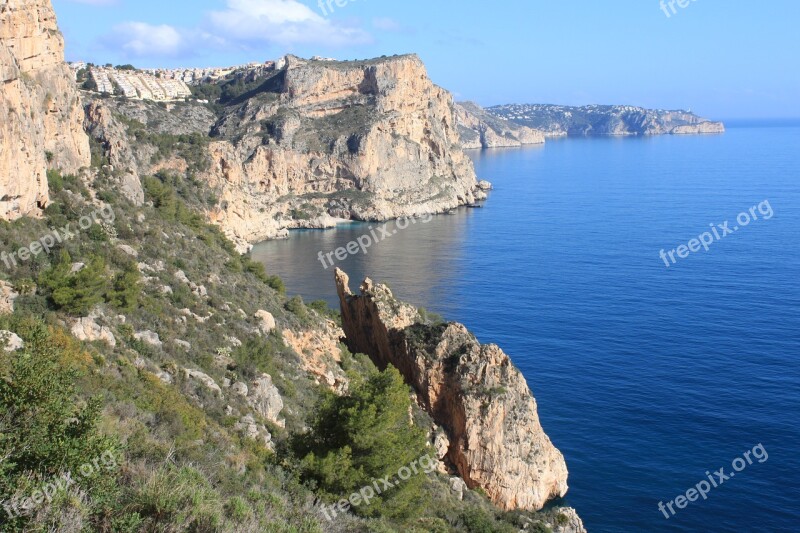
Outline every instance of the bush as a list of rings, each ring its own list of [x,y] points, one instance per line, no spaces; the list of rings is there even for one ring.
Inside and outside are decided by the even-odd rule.
[[[91,256],[85,266],[77,272],[72,272],[72,260],[67,250],[62,250],[59,263],[42,273],[39,278],[39,285],[49,291],[49,295],[53,303],[60,309],[74,315],[85,315],[94,307],[103,301],[108,285],[105,262],[101,256]]]
[[[79,367],[87,364],[88,356],[81,351],[78,343],[58,330],[51,330],[38,318],[14,318],[11,326],[23,339],[26,347],[20,352],[0,355],[0,454],[4,459],[0,464],[0,500],[4,501],[17,495],[30,496],[45,484],[70,472],[75,483],[89,494],[102,498],[114,497],[115,491],[116,466],[120,456],[119,446],[115,440],[101,435],[97,428],[101,410],[99,399],[79,400],[76,396],[76,382],[80,374]],[[93,464],[100,465],[88,475],[80,468]],[[16,523],[21,526],[28,520],[22,516]],[[113,466],[111,461],[106,462],[106,457],[114,457]]]
[[[394,367],[389,367],[386,371],[374,374],[362,384],[354,388],[350,395],[341,397],[330,394],[322,401],[312,425],[312,431],[307,440],[299,441],[299,449],[306,452],[303,461],[306,477],[317,483],[323,495],[333,500],[338,500],[367,485],[371,485],[374,479],[396,476],[399,470],[427,454],[424,432],[409,423],[408,413],[411,406],[409,391],[400,374]],[[368,505],[363,505],[354,509],[358,514],[404,517],[416,499],[421,496],[421,488],[424,477],[422,471],[377,497]]]

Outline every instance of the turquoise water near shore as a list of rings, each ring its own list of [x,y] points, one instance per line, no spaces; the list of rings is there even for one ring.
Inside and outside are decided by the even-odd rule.
[[[390,284],[397,297],[466,324],[482,342],[498,343],[523,371],[536,398],[543,427],[567,458],[571,489],[564,503],[575,506],[591,532],[666,531],[800,531],[800,149],[800,127],[732,129],[720,136],[567,139],[550,141],[545,147],[472,152],[478,175],[496,185],[483,209],[464,209],[398,230],[393,222],[387,226],[391,236],[338,263],[356,283],[365,276]],[[262,243],[253,255],[285,280],[289,293],[336,303],[332,268],[324,269],[317,257],[368,233],[375,224],[351,224],[332,231],[295,231],[289,240]],[[760,443],[769,454],[766,462],[755,462],[667,520],[659,508],[722,467],[732,473],[732,462]],[[727,220],[733,229],[737,215],[767,200],[775,215],[768,220],[759,212],[759,219],[667,268],[658,253],[674,249]]]

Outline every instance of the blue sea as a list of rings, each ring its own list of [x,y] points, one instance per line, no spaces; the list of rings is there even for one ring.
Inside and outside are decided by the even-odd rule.
[[[484,207],[418,221],[402,231],[390,222],[390,237],[337,264],[350,274],[355,288],[365,275],[390,285],[398,297],[468,326],[483,343],[498,343],[524,373],[538,402],[542,425],[568,462],[570,491],[563,502],[576,508],[590,532],[798,532],[800,526],[800,127],[757,127],[745,124],[722,135],[637,138],[574,138],[551,141],[541,147],[471,152],[478,175],[496,186]],[[288,292],[336,304],[332,267],[326,270],[317,258],[374,229],[379,224],[351,224],[333,231],[296,231],[289,240],[259,244],[253,254],[286,281]],[[694,502],[676,500],[720,470],[730,478]],[[731,233],[694,253],[677,247],[721,227],[727,220]],[[673,502],[674,513],[659,511],[659,502]],[[675,263],[659,256],[674,251]]]

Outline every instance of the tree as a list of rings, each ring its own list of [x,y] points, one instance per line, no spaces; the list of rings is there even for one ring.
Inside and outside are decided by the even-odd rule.
[[[126,265],[123,271],[118,274],[113,280],[111,289],[107,296],[107,300],[114,306],[123,311],[132,311],[137,308],[139,299],[141,275],[135,263],[131,262]]]
[[[86,264],[80,270],[74,269],[70,255],[66,250],[62,250],[59,262],[41,274],[39,280],[39,284],[50,291],[50,298],[57,307],[71,314],[80,315],[85,315],[96,305],[102,302],[107,289],[108,282],[105,271],[106,267],[105,262],[101,256],[91,256]]]
[[[306,452],[303,463],[307,477],[316,481],[323,494],[333,500],[338,500],[387,476],[396,478],[401,468],[407,467],[427,454],[424,433],[420,428],[413,426],[409,419],[411,404],[409,390],[398,371],[391,366],[383,372],[374,374],[362,384],[357,386],[350,395],[341,397],[330,394],[322,401],[307,441],[301,442],[300,449]],[[417,468],[418,472],[409,479],[399,482],[397,486],[378,496],[368,505],[363,505],[354,509],[358,514],[367,515],[403,516],[422,492],[420,488],[424,479],[422,468]]]

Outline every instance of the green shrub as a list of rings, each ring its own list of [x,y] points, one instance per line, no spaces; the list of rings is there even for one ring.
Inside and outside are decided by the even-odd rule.
[[[407,466],[427,453],[423,431],[409,423],[408,413],[411,405],[409,390],[398,371],[392,366],[385,371],[375,374],[358,386],[347,396],[326,395],[319,408],[312,424],[312,431],[308,438],[297,443],[300,451],[307,450],[303,460],[306,477],[317,483],[323,495],[334,501],[344,498],[360,488],[372,484],[374,479],[396,476],[401,467]],[[421,470],[416,475],[377,497],[369,504],[354,508],[355,512],[366,516],[379,514],[390,517],[403,517],[408,513],[417,498],[421,497],[421,488],[424,476]]]
[[[59,262],[41,274],[38,281],[39,285],[47,290],[52,301],[58,308],[74,315],[85,315],[95,306],[103,301],[108,285],[105,262],[102,257],[95,255],[91,256],[85,266],[77,272],[72,272],[72,261],[70,255],[66,250],[62,250]]]

